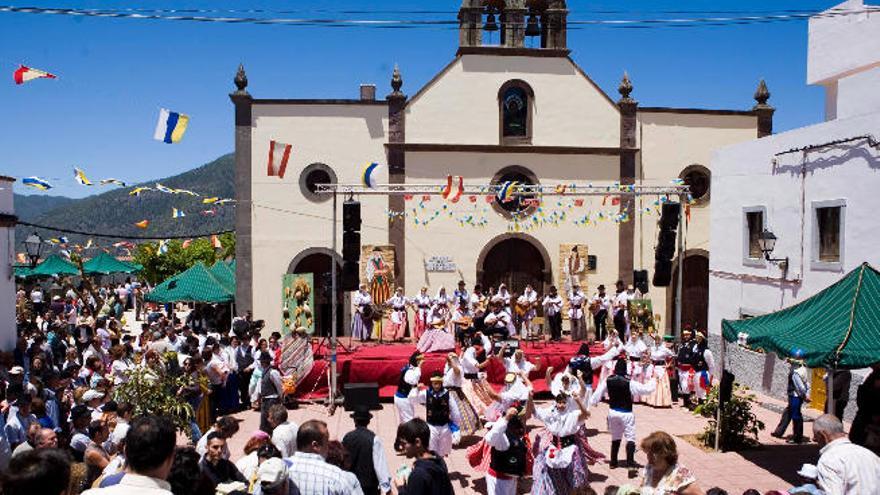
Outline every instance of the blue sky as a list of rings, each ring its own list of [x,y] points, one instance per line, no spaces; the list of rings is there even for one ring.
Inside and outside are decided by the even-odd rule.
[[[0,173],[17,177],[40,175],[57,186],[50,193],[81,197],[101,190],[79,186],[72,179],[72,166],[83,167],[93,181],[110,176],[134,182],[181,173],[233,149],[232,107],[228,97],[237,64],[244,62],[250,82],[249,91],[257,98],[356,98],[359,83],[376,83],[380,97],[388,93],[391,68],[398,62],[405,78],[404,93],[413,94],[453,57],[458,43],[457,31],[448,27],[410,29],[324,28],[97,18],[0,12],[0,75],[0,108],[4,109],[0,126]],[[627,69],[635,87],[633,95],[642,105],[748,109],[759,78],[766,78],[776,110],[775,129],[781,131],[821,121],[823,90],[805,85],[807,21],[717,27],[646,29],[581,28],[570,31],[569,42],[573,58],[604,90],[614,96],[622,72]],[[26,4],[43,7],[244,9],[254,8],[297,11],[258,15],[289,18],[454,19],[460,0],[408,2],[337,0],[333,2],[306,0],[293,2],[179,1],[30,1]],[[737,14],[665,14],[670,10],[713,11],[825,10],[836,3],[815,1],[665,1],[591,2],[570,0],[571,20],[655,18]],[[169,146],[151,139],[160,107],[190,114],[192,121],[183,142]],[[19,63],[57,73],[61,78],[16,86],[10,76]],[[346,8],[391,11],[426,9],[450,12],[429,14],[344,14]],[[626,12],[611,14],[597,12],[611,9]],[[253,14],[213,14],[246,17]],[[17,184],[18,192],[33,192]]]

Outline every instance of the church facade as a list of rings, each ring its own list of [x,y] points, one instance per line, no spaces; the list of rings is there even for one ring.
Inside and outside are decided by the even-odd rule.
[[[314,273],[318,331],[329,326],[329,292],[323,289],[332,260],[341,263],[341,212],[336,226],[340,240],[336,254],[331,249],[332,200],[314,193],[315,183],[358,184],[365,163],[380,163],[377,182],[410,185],[446,183],[448,176],[461,176],[466,185],[497,184],[510,181],[560,187],[581,184],[610,187],[609,197],[582,198],[548,197],[541,203],[517,200],[505,204],[486,196],[462,197],[454,204],[437,197],[363,196],[361,241],[366,257],[373,247],[380,247],[391,270],[392,285],[403,287],[410,297],[427,285],[432,294],[442,285],[451,293],[459,280],[493,287],[503,282],[517,292],[529,283],[541,294],[552,284],[564,288],[574,275],[589,295],[602,283],[612,292],[615,280],[633,283],[634,270],[647,269],[650,283],[657,237],[657,198],[617,199],[612,191],[620,185],[665,186],[678,179],[690,185],[694,196],[689,207],[685,252],[674,261],[684,263],[683,322],[705,327],[708,304],[708,233],[711,181],[710,159],[714,149],[771,134],[773,110],[763,83],[755,95],[758,104],[748,110],[714,110],[641,106],[624,70],[617,96],[605,93],[571,58],[567,42],[565,1],[464,1],[459,14],[459,46],[454,58],[428,83],[407,95],[403,68],[395,68],[387,96],[377,100],[375,86],[362,86],[360,99],[261,99],[249,94],[243,67],[235,78],[237,90],[230,95],[235,112],[237,272],[239,313],[250,310],[273,330],[282,320],[282,276],[291,273]],[[675,279],[669,287],[650,287],[649,294],[662,329],[671,328]],[[293,146],[284,178],[266,174],[271,140]],[[487,32],[499,32],[500,44],[486,44]],[[536,48],[526,48],[528,37],[534,37]]]

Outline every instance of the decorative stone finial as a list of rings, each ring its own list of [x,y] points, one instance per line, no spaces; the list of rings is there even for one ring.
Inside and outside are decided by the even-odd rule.
[[[761,79],[755,92],[753,98],[757,101],[756,107],[766,107],[771,94],[768,89],[764,80],[765,79]]]
[[[246,90],[248,83],[248,81],[243,64],[240,64],[234,79],[234,83],[237,88],[236,94],[247,94]]]
[[[395,64],[391,81],[391,84],[393,91],[392,95],[397,96],[402,95],[401,90],[403,84],[403,80],[400,73],[399,66]]]
[[[621,94],[621,101],[631,101],[630,95],[633,89],[633,86],[630,80],[626,71],[625,70],[623,77],[617,91]]]

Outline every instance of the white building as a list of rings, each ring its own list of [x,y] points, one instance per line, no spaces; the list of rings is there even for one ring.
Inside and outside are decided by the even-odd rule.
[[[317,324],[326,328],[328,317],[320,277],[341,254],[331,252],[330,200],[313,194],[316,182],[357,183],[364,163],[376,162],[385,166],[377,183],[440,184],[448,175],[463,176],[467,186],[514,180],[552,186],[572,183],[662,185],[680,177],[693,186],[698,202],[692,207],[684,265],[683,321],[705,325],[708,307],[708,221],[711,153],[717,148],[771,134],[773,111],[762,83],[756,97],[758,104],[741,110],[647,107],[636,102],[639,74],[632,74],[636,89],[625,76],[615,97],[605,94],[568,55],[565,0],[464,0],[460,11],[459,47],[451,61],[438,60],[438,75],[406,97],[401,72],[395,71],[388,97],[377,99],[375,86],[362,86],[360,99],[265,99],[252,96],[243,68],[235,80],[238,90],[231,95],[236,118],[237,270],[237,309],[250,310],[272,328],[282,319],[281,282],[286,273],[315,273]],[[465,198],[451,209],[473,208],[485,225],[476,229],[444,216],[424,227],[412,218],[389,218],[387,211],[400,212],[418,208],[419,198],[361,197],[364,222],[362,245],[389,247],[394,263],[393,281],[413,297],[424,284],[433,292],[442,284],[451,292],[461,278],[470,289],[477,281],[488,287],[504,282],[517,292],[530,282],[541,293],[551,285],[564,286],[562,267],[573,246],[596,262],[594,269],[584,270],[581,282],[591,294],[600,283],[612,288],[617,278],[631,284],[634,270],[647,269],[653,277],[657,214],[641,214],[656,198],[620,205],[631,213],[632,222],[602,221],[584,228],[572,220],[617,204],[601,205],[602,197],[567,210],[566,221],[525,232],[510,231],[510,211],[480,199]],[[285,177],[267,176],[267,159],[271,139],[293,145]],[[669,328],[673,304],[672,291],[651,285],[650,294],[662,328]],[[436,270],[432,258],[453,262],[455,270]],[[426,205],[421,220],[441,205],[438,197]],[[555,200],[545,206],[548,215],[557,208]]]
[[[13,186],[14,178],[4,176],[0,176],[0,351],[10,351],[15,347],[16,341],[15,283],[14,268],[15,244],[15,227],[17,219],[14,214],[13,193]]]
[[[826,90],[826,122],[723,148],[712,159],[713,186],[710,231],[710,299],[709,324],[714,343],[718,345],[722,319],[736,319],[778,311],[812,296],[864,262],[880,268],[880,221],[880,15],[880,8],[867,6],[860,0],[850,0],[809,20],[808,84],[822,85]],[[733,370],[740,382],[784,396],[788,367],[774,357],[734,348],[731,355]],[[765,228],[779,238],[770,258],[788,259],[788,264],[766,262],[756,240]],[[861,381],[854,376],[854,386]]]

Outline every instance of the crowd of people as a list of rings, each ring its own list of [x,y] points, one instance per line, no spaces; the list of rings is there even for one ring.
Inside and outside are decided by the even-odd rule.
[[[478,286],[469,294],[462,285],[444,304],[445,291],[430,299],[426,289],[410,302],[399,291],[388,300],[400,312],[415,308],[421,341],[432,331],[452,336],[430,338],[431,345],[414,353],[401,371],[394,402],[399,422],[394,448],[413,462],[392,474],[381,439],[369,429],[372,413],[359,407],[351,414],[356,428],[342,436],[320,421],[292,422],[285,400],[287,386],[281,373],[282,343],[278,332],[264,339],[261,325],[248,315],[228,321],[219,307],[197,307],[180,319],[170,308],[152,308],[138,299],[145,289],[132,281],[112,287],[64,287],[19,291],[18,340],[15,351],[0,355],[0,467],[3,494],[176,494],[253,493],[269,495],[316,494],[454,493],[445,460],[455,448],[465,449],[469,464],[483,476],[489,494],[516,494],[529,478],[531,494],[593,493],[589,485],[590,467],[599,462],[626,469],[634,484],[620,493],[702,493],[694,473],[678,462],[675,440],[661,430],[640,439],[636,432],[635,403],[667,408],[680,399],[686,407],[703,401],[718,372],[704,332],[685,331],[680,342],[648,334],[615,316],[620,309],[601,287],[592,299],[567,300],[569,314],[582,315],[585,309],[612,323],[596,341],[585,342],[561,371],[528,359],[518,343],[533,336],[529,314],[539,296],[529,288],[516,298],[503,287],[484,296]],[[814,423],[813,438],[823,449],[817,465],[803,467],[805,493],[873,493],[880,471],[876,455],[863,447],[876,440],[876,406],[871,405],[880,382],[876,369],[859,389],[861,427],[853,424],[851,444],[835,416],[824,416]],[[141,403],[124,392],[133,378],[150,380],[173,377],[175,401],[189,407],[185,424],[144,413]],[[239,432],[239,421],[228,414],[249,409],[260,410],[260,427],[248,439],[241,457],[234,462],[227,442]],[[601,453],[591,446],[587,427],[592,406],[608,401],[607,429],[611,435],[611,450]],[[543,367],[553,400],[543,408],[536,405],[530,376]],[[805,381],[796,367],[791,376],[790,418],[798,422]],[[443,371],[421,380],[423,357],[440,346],[447,355]],[[500,392],[486,381],[486,367],[497,360],[507,372]],[[545,316],[559,315],[563,301],[553,288],[541,301]],[[127,310],[136,310],[139,332],[124,321]],[[634,461],[637,447],[649,456],[644,470]],[[619,286],[618,299],[630,298],[628,289]],[[393,324],[408,325],[406,313]],[[794,433],[803,438],[802,421]],[[524,298],[528,305],[510,303]]]

